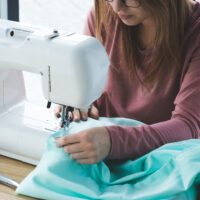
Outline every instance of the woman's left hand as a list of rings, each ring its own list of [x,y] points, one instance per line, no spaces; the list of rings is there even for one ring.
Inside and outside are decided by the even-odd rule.
[[[57,140],[56,144],[58,148],[63,147],[64,151],[70,154],[72,159],[75,159],[78,163],[85,164],[92,164],[100,162],[100,161],[105,159],[108,155],[110,151],[111,147],[111,143],[110,136],[108,130],[104,127],[97,127],[89,129],[88,129],[75,134],[66,135],[66,136],[59,138],[55,139]]]

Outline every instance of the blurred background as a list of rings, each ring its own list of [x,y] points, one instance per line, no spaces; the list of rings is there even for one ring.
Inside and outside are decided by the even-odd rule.
[[[58,29],[63,29],[69,31],[73,31],[79,33],[81,33],[84,26],[84,24],[88,11],[93,4],[93,0],[19,0],[20,13],[19,11],[19,13],[21,22],[40,26],[57,28]]]

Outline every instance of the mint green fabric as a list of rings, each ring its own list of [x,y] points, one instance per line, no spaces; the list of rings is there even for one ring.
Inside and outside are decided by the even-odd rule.
[[[54,137],[59,137],[68,134],[72,134],[91,127],[115,125],[128,126],[136,126],[143,123],[134,120],[119,118],[100,118],[100,120],[89,119],[87,122],[72,123],[70,129],[66,131],[61,130],[48,138],[47,143],[47,148],[39,164],[34,171],[29,174],[16,190],[16,193],[43,199],[52,200],[86,200],[91,199],[114,200],[159,200],[163,199],[184,200],[194,200],[196,195],[196,188],[195,184],[200,183],[200,140],[191,140],[168,144],[161,147],[134,161],[105,163],[101,162],[97,164],[89,165],[78,164],[76,161],[72,160],[68,154],[61,148],[57,148]]]

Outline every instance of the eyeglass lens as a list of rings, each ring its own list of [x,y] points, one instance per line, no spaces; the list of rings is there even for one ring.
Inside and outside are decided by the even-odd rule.
[[[125,5],[129,7],[133,7],[136,8],[140,6],[140,0],[121,0]],[[108,2],[113,2],[113,0],[105,0]]]

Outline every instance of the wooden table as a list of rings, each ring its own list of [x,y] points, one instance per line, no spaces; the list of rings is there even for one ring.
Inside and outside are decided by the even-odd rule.
[[[36,167],[16,160],[5,157],[0,155],[0,174],[2,174],[10,178],[19,183]],[[11,188],[0,184],[0,200],[34,200],[34,198],[27,197],[15,194],[15,193],[14,189]]]

